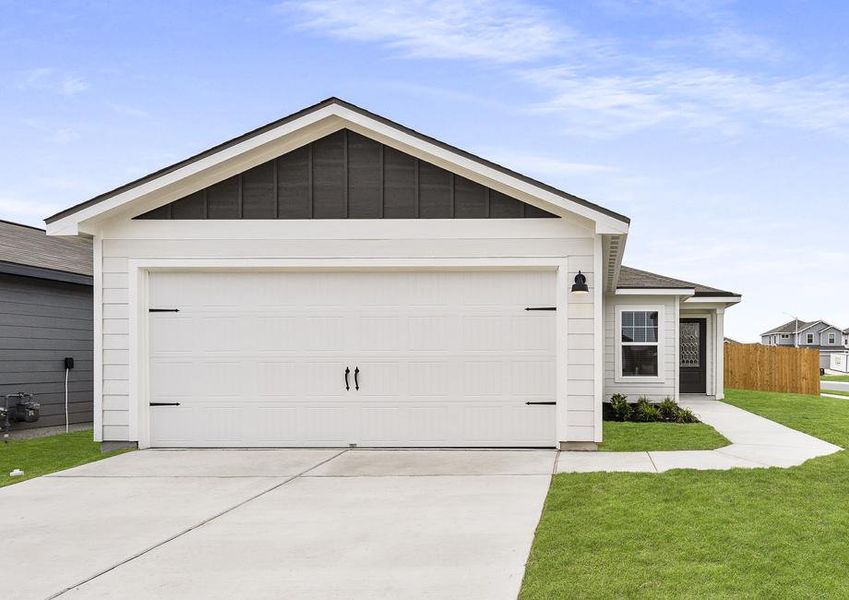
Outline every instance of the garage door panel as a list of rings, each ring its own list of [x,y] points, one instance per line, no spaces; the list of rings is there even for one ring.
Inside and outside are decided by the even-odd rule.
[[[406,347],[405,322],[405,316],[398,314],[382,316],[366,315],[358,315],[355,320],[357,342],[362,351],[385,351],[389,352],[402,350]]]
[[[513,396],[533,400],[551,397],[551,387],[550,382],[556,377],[556,362],[550,359],[528,360],[517,359],[510,363],[510,391]]]
[[[408,318],[408,348],[412,351],[447,351],[452,345],[452,341],[456,336],[456,321],[449,316],[433,314],[429,315],[418,315]]]
[[[443,398],[449,395],[452,381],[457,381],[453,374],[460,370],[459,365],[446,360],[432,360],[428,361],[412,359],[408,364],[408,395],[413,398],[420,397]]]
[[[195,383],[198,379],[195,370],[194,362],[190,360],[184,361],[168,361],[155,358],[150,361],[150,387],[151,401],[164,401],[168,398],[176,396],[191,396],[195,391]]]
[[[256,366],[256,393],[258,397],[266,399],[271,398],[292,397],[307,393],[307,386],[301,385],[303,381],[299,372],[301,366],[298,361],[290,359],[264,360],[258,359]]]
[[[550,272],[287,272],[152,273],[150,305],[180,308],[180,313],[153,313],[149,321],[151,401],[180,401],[181,407],[151,407],[151,443],[156,446],[552,446],[555,438],[553,412],[527,406],[525,401],[554,401],[554,313],[526,312],[524,306],[553,303],[554,273]],[[359,390],[355,390],[354,369],[359,366]],[[345,367],[349,368],[349,390],[345,389]]]
[[[463,363],[462,390],[464,396],[471,398],[486,396],[502,396],[505,392],[507,383],[505,370],[509,367],[509,363],[499,360],[493,361],[467,361]]]
[[[160,353],[191,352],[195,345],[195,334],[196,328],[191,317],[160,313],[151,313],[150,318],[150,348],[153,355]]]

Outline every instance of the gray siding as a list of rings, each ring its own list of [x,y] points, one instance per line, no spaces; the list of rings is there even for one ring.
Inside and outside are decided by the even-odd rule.
[[[303,147],[235,176],[137,217],[143,219],[402,219],[548,218],[554,215],[348,130],[341,130]]]
[[[32,424],[17,424],[16,428],[49,426],[64,424],[64,357],[69,356],[75,358],[75,366],[69,377],[69,410],[71,423],[91,422],[93,415],[93,313],[92,286],[0,274],[0,397],[21,391],[34,393],[42,406],[41,420]]]

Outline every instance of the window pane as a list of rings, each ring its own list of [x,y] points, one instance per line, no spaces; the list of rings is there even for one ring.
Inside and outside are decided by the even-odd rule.
[[[655,327],[653,328],[648,328],[646,331],[646,342],[658,342],[657,328]]]
[[[657,376],[658,372],[658,350],[657,346],[622,346],[622,376]]]
[[[622,342],[634,342],[634,327],[622,327]]]
[[[658,324],[658,312],[654,311],[655,312],[650,312],[646,313],[647,315],[648,320],[647,324],[656,328]]]
[[[634,312],[622,312],[622,326],[632,326],[634,323]]]
[[[646,342],[646,332],[648,330],[644,327],[634,328],[634,340],[632,341],[639,342]]]
[[[639,311],[641,312],[635,312],[634,315],[635,321],[635,325],[640,326],[646,326],[646,312]]]

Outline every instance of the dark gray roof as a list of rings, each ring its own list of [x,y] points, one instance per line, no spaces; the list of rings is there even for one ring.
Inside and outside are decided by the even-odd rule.
[[[227,141],[179,162],[57,213],[44,220],[49,223],[74,213],[169,173],[294,120],[331,105],[336,104],[428,142],[455,153],[480,164],[544,189],[549,192],[597,211],[623,222],[630,223],[630,218],[526,176],[404,126],[340,99],[332,97],[321,102]]]
[[[93,252],[91,240],[80,237],[68,238],[47,236],[44,230],[33,227],[0,220],[0,272],[56,279],[81,283],[85,282],[90,283],[93,273]]]
[[[819,321],[806,322],[795,319],[763,333],[760,335],[768,335],[782,333],[794,333],[797,331],[801,331],[808,327],[809,327],[818,322]]]
[[[716,296],[739,297],[739,294],[700,284],[677,279],[629,267],[622,265],[620,272],[617,289],[695,289],[695,296]]]

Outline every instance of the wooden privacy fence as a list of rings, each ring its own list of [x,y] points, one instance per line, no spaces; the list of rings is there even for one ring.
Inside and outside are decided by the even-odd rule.
[[[759,344],[725,344],[725,387],[729,388],[820,395],[819,358],[819,350],[785,347],[767,346]]]

